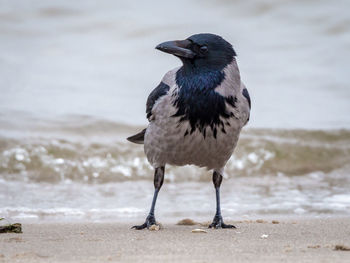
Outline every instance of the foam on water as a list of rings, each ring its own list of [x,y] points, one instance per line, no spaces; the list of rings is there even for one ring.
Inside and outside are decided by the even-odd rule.
[[[0,210],[0,215],[8,218],[35,221],[41,220],[50,221],[113,221],[129,221],[142,220],[148,211],[153,192],[153,185],[151,180],[147,181],[128,181],[123,183],[89,184],[70,182],[56,184],[40,183],[28,183],[24,186],[21,182],[12,181],[0,182],[1,198],[2,202]],[[223,213],[227,219],[241,219],[245,216],[254,217],[268,216],[325,215],[349,215],[350,204],[349,200],[350,196],[349,190],[350,184],[347,169],[346,176],[340,171],[335,171],[329,174],[319,172],[301,176],[286,176],[282,174],[275,176],[261,176],[239,177],[232,180],[224,180],[221,192]],[[157,208],[157,218],[163,222],[178,220],[182,218],[190,218],[207,221],[211,219],[215,210],[215,195],[213,187],[210,182],[195,182],[177,183],[165,182],[158,199]]]

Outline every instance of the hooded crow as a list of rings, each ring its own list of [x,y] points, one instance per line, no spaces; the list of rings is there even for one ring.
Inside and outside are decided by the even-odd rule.
[[[154,184],[155,190],[151,208],[144,224],[131,227],[139,230],[147,228],[156,223],[154,212],[158,193],[163,183],[166,164],[181,166],[190,164],[206,168],[213,171],[212,179],[216,190],[216,213],[209,228],[233,228],[235,226],[223,223],[220,206],[220,186],[222,181],[224,168],[236,145],[242,128],[249,120],[251,104],[250,98],[247,90],[241,81],[240,74],[236,60],[236,54],[231,44],[218,35],[206,33],[192,35],[184,40],[170,41],[159,44],[156,49],[177,56],[182,62],[182,66],[174,69],[166,73],[159,85],[150,93],[146,105],[146,112],[149,122],[148,127],[139,133],[126,139],[135,143],[144,144],[144,150],[149,162],[155,169],[154,178]]]

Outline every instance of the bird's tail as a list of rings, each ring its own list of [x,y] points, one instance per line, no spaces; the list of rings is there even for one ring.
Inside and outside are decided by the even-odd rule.
[[[144,129],[140,132],[134,135],[127,138],[128,141],[138,144],[143,144],[144,142],[144,137],[146,130],[146,128]]]

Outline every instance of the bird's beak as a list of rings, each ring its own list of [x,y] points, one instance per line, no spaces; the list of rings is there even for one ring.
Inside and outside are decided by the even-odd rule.
[[[170,41],[164,42],[156,46],[156,50],[157,49],[164,52],[175,55],[176,56],[186,58],[193,58],[195,55],[195,53],[191,50],[187,48],[191,42],[188,40],[177,40],[175,41]]]

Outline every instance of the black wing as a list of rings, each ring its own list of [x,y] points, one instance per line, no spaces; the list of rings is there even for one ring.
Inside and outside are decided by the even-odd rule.
[[[247,99],[249,105],[249,109],[251,109],[251,100],[247,89],[245,87],[242,92],[243,96]]]
[[[152,113],[152,109],[155,103],[159,98],[163,96],[169,91],[170,87],[166,84],[162,82],[149,94],[146,105],[146,111],[148,120],[151,117]],[[144,142],[144,138],[146,130],[147,129],[145,129],[140,132],[134,135],[127,138],[128,141],[139,144],[143,144]]]
[[[170,87],[166,84],[162,82],[149,94],[146,105],[146,108],[147,118],[150,118],[152,114],[152,109],[155,103],[159,98],[163,96],[169,91]]]

